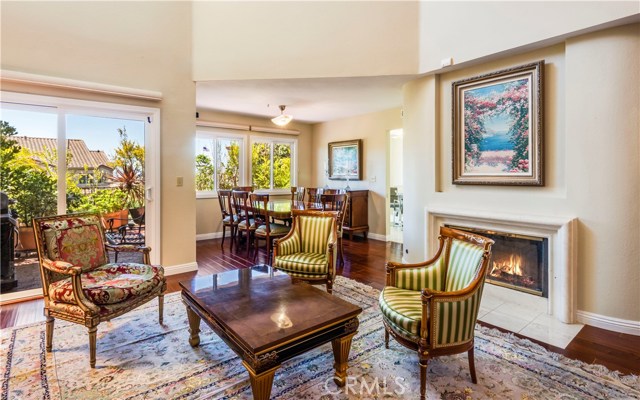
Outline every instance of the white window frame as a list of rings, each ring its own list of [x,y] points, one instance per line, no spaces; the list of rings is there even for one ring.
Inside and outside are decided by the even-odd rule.
[[[246,144],[248,135],[244,134],[240,134],[219,129],[213,129],[211,130],[199,128],[196,132],[196,144],[198,139],[208,139],[213,140],[214,146],[213,154],[214,156],[214,189],[211,191],[196,191],[196,198],[217,198],[218,183],[217,168],[218,158],[217,151],[218,140],[223,139],[234,140],[238,140],[241,142],[239,160],[240,167],[239,174],[239,186],[243,186],[246,181],[245,164],[246,166]],[[199,152],[196,146],[194,156],[194,160],[195,162],[195,157]]]
[[[298,139],[294,138],[289,138],[266,136],[257,136],[254,135],[250,136],[249,153],[253,154],[252,150],[254,143],[269,143],[271,146],[271,158],[270,189],[261,189],[255,188],[255,190],[262,193],[277,194],[290,194],[290,188],[275,189],[273,181],[273,145],[278,144],[289,144],[291,147],[291,156],[292,160],[291,165],[291,181],[290,186],[297,186],[297,168],[298,164],[297,153]],[[252,183],[252,160],[249,160],[249,167],[248,182]]]
[[[57,114],[57,131],[58,155],[58,170],[63,176],[66,172],[66,115],[70,114],[114,118],[145,120],[145,239],[147,245],[152,248],[159,249],[161,241],[161,221],[160,130],[160,108],[66,98],[4,91],[0,91],[0,101],[10,103],[5,106],[17,109],[29,110],[31,104],[39,109],[31,109],[41,112],[40,107],[49,107],[52,113]],[[58,179],[58,214],[66,214],[66,179]],[[0,301],[7,301],[42,294],[42,289],[35,289],[6,294],[0,294]],[[161,255],[159,251],[151,251],[150,256],[151,264],[161,264]]]

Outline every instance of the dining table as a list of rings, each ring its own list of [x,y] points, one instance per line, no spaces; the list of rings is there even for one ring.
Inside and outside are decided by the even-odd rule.
[[[273,199],[268,202],[267,205],[269,216],[281,220],[291,219],[293,210],[322,210],[322,203],[300,201],[287,199]]]

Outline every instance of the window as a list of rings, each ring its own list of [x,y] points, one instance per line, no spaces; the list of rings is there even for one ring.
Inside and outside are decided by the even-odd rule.
[[[243,184],[242,174],[244,139],[242,136],[227,134],[223,135],[214,133],[198,132],[196,140],[196,190],[199,197],[207,197],[214,194],[219,189],[229,189]]]
[[[287,190],[295,183],[293,179],[295,175],[295,154],[296,140],[289,140],[262,138],[252,138],[251,155],[251,182],[255,189],[270,190],[276,191]]]

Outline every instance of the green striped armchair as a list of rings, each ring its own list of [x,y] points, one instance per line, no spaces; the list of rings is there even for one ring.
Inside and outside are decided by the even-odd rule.
[[[428,359],[438,356],[468,351],[471,378],[473,383],[477,383],[474,362],[474,330],[490,256],[493,240],[478,235],[443,227],[440,231],[438,252],[432,259],[423,263],[407,264],[388,262],[386,266],[386,286],[380,294],[379,303],[385,328],[385,346],[389,348],[389,336],[393,336],[395,340],[404,346],[417,351],[420,365],[421,399],[426,399],[426,375]]]
[[[293,281],[306,281],[312,283],[326,283],[327,292],[332,293],[332,287],[335,276],[335,270],[337,254],[337,224],[338,212],[332,211],[293,210],[293,225],[287,236],[275,241],[273,252],[273,266],[291,276]]]

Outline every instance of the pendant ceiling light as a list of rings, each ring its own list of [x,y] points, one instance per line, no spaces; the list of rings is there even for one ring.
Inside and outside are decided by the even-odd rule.
[[[279,107],[281,111],[281,115],[271,119],[271,121],[275,124],[279,126],[284,126],[288,124],[293,118],[291,115],[284,114],[284,111],[286,107],[285,105],[280,105]]]

